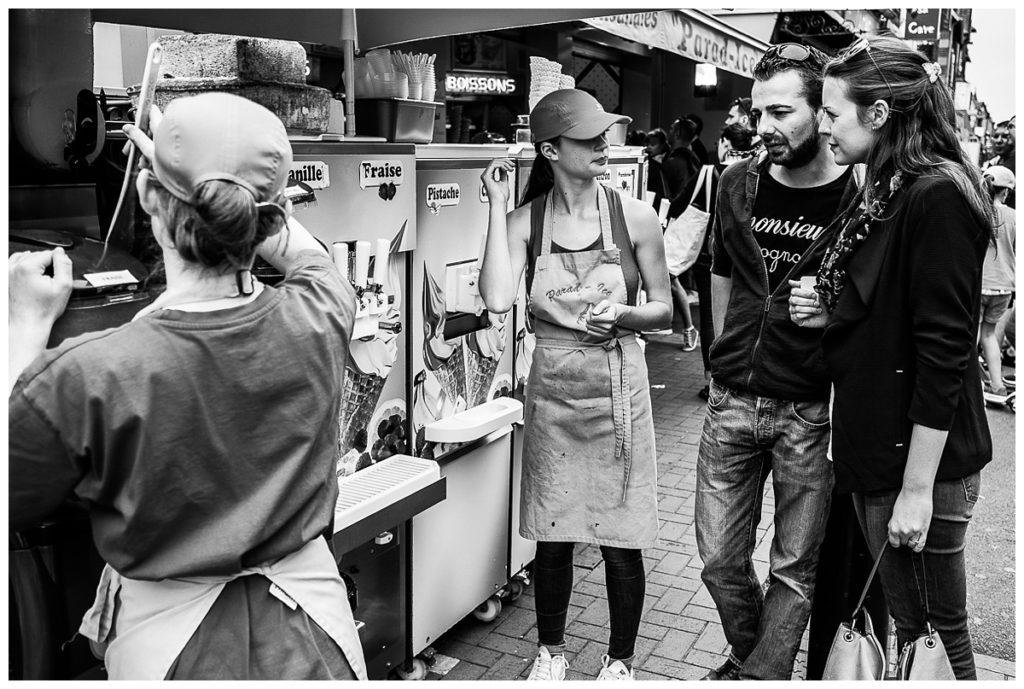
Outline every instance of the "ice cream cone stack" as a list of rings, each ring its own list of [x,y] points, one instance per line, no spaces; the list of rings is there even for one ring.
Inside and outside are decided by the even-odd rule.
[[[469,408],[488,401],[487,397],[499,363],[498,359],[492,359],[474,351],[471,347],[466,347],[466,371],[469,396],[467,400]]]
[[[339,413],[339,458],[354,447],[356,436],[360,430],[365,430],[375,410],[387,379],[373,374],[366,374],[347,368],[345,381]],[[369,448],[359,448],[363,452]],[[371,431],[367,431],[368,437]]]
[[[432,371],[445,392],[454,403],[459,397],[468,402],[469,397],[467,388],[466,365],[464,359],[464,348],[463,344],[458,344],[449,358],[438,368]]]

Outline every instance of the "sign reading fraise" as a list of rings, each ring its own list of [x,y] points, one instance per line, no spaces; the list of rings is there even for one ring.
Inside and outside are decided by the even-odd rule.
[[[753,68],[769,46],[752,37],[744,35],[713,16],[698,10],[662,10],[584,19],[586,23],[609,33],[649,46],[675,53],[696,61],[705,63],[748,78],[753,78]]]
[[[329,167],[326,162],[316,161],[298,161],[292,163],[288,175],[288,184],[293,185],[300,182],[314,190],[327,188],[330,186]]]
[[[403,180],[403,163],[398,160],[369,160],[360,162],[358,166],[359,183],[360,189],[376,188],[383,184],[401,185]]]
[[[425,203],[428,208],[434,211],[442,207],[452,206],[456,206],[460,203],[461,197],[461,189],[459,184],[455,183],[446,183],[442,184],[431,184],[426,186]]]

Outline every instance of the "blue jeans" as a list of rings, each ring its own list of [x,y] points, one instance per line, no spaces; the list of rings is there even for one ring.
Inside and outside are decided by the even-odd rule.
[[[696,524],[698,552],[705,565],[701,576],[717,607],[734,660],[742,665],[740,678],[789,680],[794,661],[810,612],[819,553],[825,531],[834,480],[832,467],[826,456],[830,430],[827,401],[799,402],[761,397],[724,387],[712,380],[697,465]],[[775,503],[774,519],[775,533],[771,544],[769,586],[764,592],[753,568],[752,558],[761,511],[764,482],[772,474]]]
[[[980,490],[980,472],[961,479],[936,482],[933,491],[933,512],[923,553],[918,555],[906,547],[890,549],[881,560],[878,572],[891,615],[895,622],[899,647],[925,633],[924,593],[928,595],[929,622],[941,638],[957,680],[977,679],[972,646],[968,630],[966,575],[964,552],[966,532]],[[857,516],[873,556],[887,541],[888,525],[899,490],[881,493],[852,495]]]

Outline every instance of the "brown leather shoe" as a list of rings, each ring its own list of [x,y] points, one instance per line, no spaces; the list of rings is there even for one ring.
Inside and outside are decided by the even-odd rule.
[[[741,666],[729,657],[718,669],[710,670],[702,679],[712,681],[733,681],[738,680]]]

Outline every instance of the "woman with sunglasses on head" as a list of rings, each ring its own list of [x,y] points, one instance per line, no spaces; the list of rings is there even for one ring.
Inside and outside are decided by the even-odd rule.
[[[131,124],[124,130],[150,164],[139,172],[136,187],[166,265],[167,289],[127,325],[72,338],[44,352],[51,325],[64,308],[71,285],[71,260],[60,250],[11,256],[10,270],[10,327],[23,335],[11,342],[11,378],[18,378],[9,400],[10,517],[14,529],[37,524],[70,497],[87,506],[99,555],[106,561],[94,602],[79,630],[102,650],[109,679],[366,679],[366,670],[345,587],[327,543],[338,494],[335,471],[339,405],[355,310],[355,294],[318,241],[290,218],[283,193],[293,155],[284,126],[275,114],[241,96],[208,93],[172,101],[163,115],[152,109],[153,141]],[[258,255],[286,275],[275,287],[256,282],[249,269]]]
[[[645,597],[645,575],[641,549],[655,545],[658,531],[656,462],[653,423],[646,364],[636,333],[668,327],[672,314],[661,228],[652,207],[597,183],[608,164],[607,128],[631,118],[606,113],[596,99],[581,90],[567,89],[547,94],[529,115],[537,155],[521,205],[507,215],[509,159],[494,159],[482,176],[490,204],[489,228],[479,287],[488,309],[502,314],[512,308],[525,270],[528,315],[537,338],[526,391],[520,534],[538,542],[534,570],[539,650],[530,675],[530,680],[565,680],[565,625],[573,584],[573,552],[575,543],[599,544],[605,563],[611,629],[609,647],[598,680],[633,680],[632,657]],[[648,298],[642,306],[637,299],[641,284]]]
[[[890,545],[880,563],[880,578],[902,647],[931,628],[938,632],[957,679],[973,679],[976,675],[968,628],[964,550],[967,526],[979,493],[980,470],[992,457],[976,351],[982,264],[993,233],[993,210],[976,167],[967,160],[956,136],[953,101],[936,65],[897,38],[867,37],[825,66],[823,130],[839,164],[867,164],[862,199],[847,211],[845,223],[823,260],[815,292],[792,284],[790,306],[792,321],[803,327],[824,327],[823,350],[833,380],[832,451],[838,490],[852,494],[857,516],[871,550],[877,554]]]

